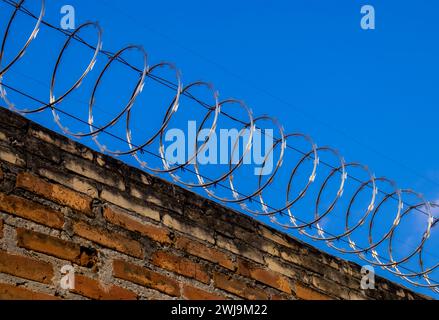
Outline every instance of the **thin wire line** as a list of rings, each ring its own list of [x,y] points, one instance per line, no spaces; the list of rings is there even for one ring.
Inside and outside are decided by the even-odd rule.
[[[48,84],[41,80],[15,70],[10,70],[15,73],[16,73],[21,76],[29,79],[43,86],[47,86]],[[408,243],[401,240],[395,240],[399,243],[403,245],[412,249],[416,248],[417,247],[413,245]],[[108,115],[110,115],[110,113],[104,109],[99,107],[98,105],[95,105],[94,108]],[[83,99],[72,98],[72,100],[77,102],[83,104],[87,105],[88,103],[82,100]],[[423,252],[434,258],[439,259],[439,256],[434,255],[432,252],[426,251],[424,250]],[[332,217],[338,220],[343,220],[338,217],[339,216],[334,216]],[[136,129],[136,127],[132,126],[133,129]],[[299,153],[302,150],[298,150]],[[98,128],[100,127],[95,126]],[[383,193],[386,195],[388,194]]]
[[[439,182],[432,179],[421,174],[414,169],[405,164],[394,159],[382,152],[349,135],[344,131],[328,123],[317,118],[313,115],[287,101],[272,93],[263,87],[258,86],[250,80],[230,70],[218,63],[184,46],[173,38],[150,27],[144,24],[145,22],[136,21],[136,23],[148,31],[158,34],[165,39],[174,41],[178,46],[191,53],[214,65],[223,71],[244,82],[248,86],[255,90],[259,93],[263,93],[280,103],[293,108],[298,112],[309,118],[317,121],[332,130],[337,132],[358,144],[366,147],[371,151],[388,160],[397,164],[402,167],[409,170],[414,174],[424,180],[437,186],[439,186]],[[116,8],[123,14],[130,19],[130,23],[137,19],[122,9]],[[104,5],[110,8],[110,7],[115,8],[115,6],[109,4],[108,1],[104,1]]]
[[[2,83],[3,86],[34,101],[45,105],[45,102],[9,85]],[[84,124],[89,125],[88,122],[57,107],[51,106],[55,110],[75,120]],[[128,141],[112,133],[105,130],[101,130],[106,134],[114,138],[123,142],[128,143]],[[337,241],[343,242],[349,245],[349,241],[345,240],[344,238],[340,238],[333,234],[327,231],[323,230],[323,232],[332,237],[336,237]],[[141,152],[147,153],[162,160],[164,158],[160,156],[151,151],[140,148]],[[214,185],[219,186],[230,191],[234,191],[230,187],[219,182]],[[283,215],[287,215],[283,210],[279,210],[270,205],[266,204],[265,205],[272,210],[276,210]],[[416,273],[417,272],[400,264],[398,267],[412,273]],[[193,174],[197,174],[196,172],[185,167],[182,171],[186,171]],[[377,257],[381,258],[381,259],[390,263],[391,261],[385,257],[381,256],[377,253]],[[438,285],[439,281],[429,277],[428,279],[432,282]],[[318,231],[320,230],[312,225],[309,225],[308,228],[313,229]],[[200,174],[200,176],[207,180],[214,181],[206,176]],[[236,192],[241,196],[247,197],[248,195],[244,194],[238,191]],[[302,223],[306,223],[307,222],[300,219],[301,218],[296,218],[296,220]],[[251,201],[254,201],[262,205],[263,203],[257,199]],[[99,127],[95,125],[90,125],[95,129],[99,129]],[[359,249],[363,250],[365,249],[357,245]],[[134,147],[138,148],[139,146],[132,144]],[[365,251],[366,255],[369,251]]]
[[[147,77],[175,91],[178,89],[178,85],[164,78],[151,74],[147,74]],[[40,22],[50,28],[62,33],[67,36],[71,36],[71,32],[55,26],[47,21],[43,20]],[[183,95],[195,101],[205,108],[210,109],[211,107],[209,104],[197,98],[188,92],[183,92]],[[117,57],[115,60],[123,64],[141,74],[142,70],[131,64],[121,57]],[[92,50],[96,50],[96,47],[86,41],[76,34],[71,38],[81,43]],[[223,111],[219,112],[232,120],[244,125],[248,123],[235,117]],[[39,18],[23,6],[18,9],[25,14],[35,19]],[[286,144],[286,147],[303,155],[306,155],[307,153],[295,147]],[[362,180],[348,173],[347,172],[347,177],[360,184],[363,184]],[[106,50],[100,50],[99,52],[110,58],[114,56],[114,53]],[[319,162],[333,170],[338,168],[323,160],[319,160]],[[12,6],[17,7],[17,3],[11,0],[0,0]],[[274,139],[280,139],[270,135],[263,129],[255,127],[258,129],[265,135]],[[419,208],[414,208],[414,210],[419,212],[428,217],[429,215],[427,212]],[[389,196],[388,193],[378,188],[378,192],[384,195]],[[407,206],[414,206],[403,200],[402,203]],[[439,217],[433,217],[433,222],[439,221]],[[365,186],[372,190],[373,188],[370,183]],[[393,194],[390,198],[397,201],[398,200]],[[314,155],[309,155],[310,159],[314,159]],[[439,183],[434,182],[438,185]]]

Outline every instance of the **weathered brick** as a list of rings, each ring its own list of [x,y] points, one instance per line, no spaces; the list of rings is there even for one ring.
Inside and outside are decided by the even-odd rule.
[[[152,195],[151,192],[151,188],[147,186],[140,186],[142,187],[137,186],[133,183],[131,183],[130,186],[130,195],[134,198],[140,199],[140,200],[144,201],[144,200],[155,205],[168,208],[169,209],[173,209],[179,213],[181,214],[182,213],[179,207],[175,207],[173,204],[173,201],[163,201],[157,197]]]
[[[106,156],[99,154],[97,154],[96,157],[96,162],[99,166],[104,167],[106,164],[104,157]]]
[[[362,292],[361,293],[352,291],[350,291],[349,294],[349,300],[367,300],[367,296]]]
[[[25,288],[10,284],[0,283],[0,300],[58,300],[59,298],[45,293],[35,292]]]
[[[93,249],[84,247],[78,244],[59,239],[59,238],[28,230],[21,228],[17,228],[17,245],[21,247],[50,255],[62,259],[71,261],[82,266],[91,267],[94,265],[97,258],[97,252]]]
[[[19,115],[13,111],[10,110],[6,108],[0,108],[0,123],[4,125],[2,126],[8,128],[10,127],[17,128],[25,130],[30,121],[24,117]]]
[[[154,253],[151,260],[153,264],[164,269],[183,275],[187,277],[193,278],[204,283],[209,283],[210,278],[204,266],[198,263],[196,263],[186,258],[177,256],[164,251],[159,251]]]
[[[128,281],[150,288],[160,291],[172,296],[180,296],[180,288],[178,282],[175,280],[146,268],[138,266],[128,262],[120,260],[114,260],[113,263],[113,275],[118,278]]]
[[[340,270],[339,260],[331,256],[322,255],[322,261],[323,263],[328,265],[332,268],[338,271],[339,270]]]
[[[229,222],[224,221],[216,218],[217,212],[212,209],[204,210],[197,208],[190,207],[187,209],[185,209],[185,218],[187,217],[192,223],[197,224],[202,226],[204,225],[208,225],[209,229],[214,230],[219,234],[232,238],[235,237],[235,225]]]
[[[293,242],[295,240],[291,239],[289,240],[291,241],[286,240],[287,236],[281,234],[271,230],[262,224],[259,228],[259,232],[263,237],[283,246],[286,247],[294,249],[299,249],[300,247],[299,245]]]
[[[8,141],[8,139],[7,135],[2,132],[0,132],[0,141]]]
[[[26,162],[24,158],[20,155],[17,153],[15,153],[10,150],[3,148],[5,147],[0,147],[0,159],[4,161],[8,162],[12,164],[20,167],[24,167],[26,166]]]
[[[164,214],[162,222],[168,227],[184,233],[188,234],[201,240],[207,241],[213,244],[215,241],[213,237],[213,233],[206,230],[197,226],[191,225],[184,222],[180,219],[175,218],[168,214]]]
[[[270,298],[270,300],[291,300],[291,296],[289,295],[287,295],[283,293],[284,294],[272,294]]]
[[[32,174],[25,172],[17,174],[16,187],[27,190],[59,204],[68,206],[73,209],[87,214],[88,215],[92,215],[91,206],[92,199],[85,195],[79,193],[60,185],[47,182]]]
[[[133,185],[131,185],[130,188],[130,192],[131,196],[142,199],[144,197],[145,193],[144,191]]]
[[[238,258],[238,267],[237,272],[245,277],[249,277],[281,291],[285,292],[289,294],[292,292],[289,279],[279,274],[269,270],[264,269],[255,265],[255,264],[249,262]]]
[[[265,257],[265,260],[267,264],[269,270],[271,270],[279,273],[291,278],[295,278],[297,276],[297,272],[291,266],[284,263],[283,264],[279,261],[278,260],[271,257]]]
[[[323,292],[327,293],[342,299],[349,300],[349,289],[345,287],[343,287],[339,285],[330,279],[325,279],[324,277],[318,276],[312,276],[311,279],[312,285],[316,288]]]
[[[286,250],[288,251],[281,251],[280,255],[282,259],[288,262],[314,272],[321,273],[322,271],[322,263],[318,261],[318,260],[315,255],[308,254],[304,252],[300,253],[290,250]]]
[[[11,214],[51,227],[59,229],[63,229],[62,228],[64,224],[64,219],[63,214],[54,210],[50,208],[31,201],[17,196],[11,195],[9,196],[3,193],[0,193],[0,210],[4,211]]]
[[[22,278],[18,285],[0,284],[0,298],[35,299],[49,297],[58,293],[58,278],[51,278],[59,266],[52,266],[53,257],[86,267],[96,263],[96,249],[88,249],[73,240],[66,239],[56,230],[65,227],[68,234],[74,232],[74,239],[81,243],[93,241],[92,247],[109,247],[101,252],[103,257],[109,254],[112,259],[121,252],[143,260],[136,262],[113,261],[113,278],[103,269],[107,285],[101,283],[97,276],[78,274],[77,293],[93,299],[140,298],[121,283],[137,288],[136,292],[143,291],[136,284],[153,289],[144,289],[141,297],[152,298],[161,297],[165,294],[184,299],[214,299],[232,296],[248,299],[411,299],[423,297],[377,277],[375,290],[359,290],[360,266],[335,258],[269,227],[252,218],[234,211],[126,165],[115,159],[98,153],[67,138],[33,124],[20,116],[0,109],[0,184],[9,194],[0,193],[0,277],[13,279],[9,274]],[[86,212],[91,212],[91,199],[95,199],[98,207],[104,202],[103,216],[87,222],[80,222],[72,215],[73,222],[62,214],[67,206],[79,212],[84,212],[83,196],[87,199]],[[35,289],[33,281],[42,282],[51,291]],[[35,226],[31,221],[51,227],[50,232]],[[13,191],[11,181],[16,181],[16,187],[31,192]],[[17,174],[19,166],[25,167],[30,173]],[[143,243],[153,244],[151,248],[143,248]],[[41,201],[30,193],[51,201]],[[21,253],[6,252],[16,250],[16,244]],[[154,253],[158,245],[162,251]],[[152,241],[142,241],[148,236]]]
[[[79,275],[75,275],[75,284],[72,292],[76,293],[89,298],[99,300],[133,300],[137,299],[137,294],[127,289],[114,285],[106,285],[97,280],[78,274]]]
[[[125,190],[125,185],[122,177],[108,170],[98,167],[92,163],[88,161],[78,158],[66,156],[64,163],[65,168],[80,175],[110,186],[115,187],[123,191]]]
[[[215,272],[213,277],[214,281],[216,287],[219,288],[243,298],[251,300],[267,300],[268,296],[266,292],[262,290],[252,287],[246,283],[242,281],[232,278],[231,276],[216,272]]]
[[[331,298],[314,290],[301,285],[302,284],[296,283],[295,288],[295,292],[296,296],[300,299],[307,300],[331,300]]]
[[[74,232],[81,237],[97,243],[101,245],[121,252],[134,257],[141,258],[143,257],[143,252],[142,245],[138,242],[122,235],[108,230],[104,228],[91,226],[83,222],[76,222],[73,226]]]
[[[187,284],[183,284],[183,290],[182,295],[185,299],[190,300],[223,300],[227,299],[224,296],[217,294],[212,293],[192,286]]]
[[[27,279],[36,281],[48,284],[51,283],[51,279],[53,278],[53,269],[52,265],[46,262],[36,260],[28,257],[12,254],[4,251],[0,251],[0,273],[4,273]]]
[[[80,192],[89,196],[93,198],[98,198],[98,193],[97,188],[91,183],[80,177],[67,174],[64,170],[64,172],[57,171],[44,168],[38,168],[37,170],[38,174],[50,180],[52,180],[73,190]]]
[[[276,247],[274,243],[258,236],[255,232],[251,232],[244,229],[238,226],[235,226],[233,232],[235,238],[239,239],[244,242],[259,250],[266,252],[272,255],[279,256],[279,251]]]
[[[129,180],[133,180],[138,182],[146,186],[150,186],[152,183],[152,178],[153,177],[147,174],[143,171],[139,169],[135,168],[132,168],[129,173]]]
[[[128,198],[120,193],[116,191],[112,192],[106,189],[104,189],[101,194],[101,198],[120,207],[137,213],[141,215],[152,219],[160,222],[160,214],[156,211],[149,208],[141,204],[139,200],[132,198]],[[145,201],[149,201],[147,197],[145,197]]]
[[[361,281],[360,273],[355,274],[357,275],[352,276],[346,273],[342,272],[341,272],[326,265],[322,265],[321,271],[320,272],[324,278],[330,279],[336,282],[336,285],[353,289],[358,289],[359,285]]]
[[[34,138],[28,136],[23,141],[26,147],[26,152],[34,155],[49,162],[59,164],[61,161],[61,155],[59,152],[59,150],[51,145]]]
[[[30,135],[40,140],[53,145],[61,149],[62,150],[72,154],[79,155],[84,158],[88,160],[92,160],[93,156],[92,152],[83,146],[81,146],[73,141],[65,137],[56,135],[53,133],[44,131],[40,128],[32,127],[29,130]]]
[[[218,235],[216,237],[216,246],[217,246],[226,250],[254,261],[263,264],[264,262],[261,252],[249,246],[250,245],[238,241]]]
[[[107,206],[104,209],[104,217],[110,222],[114,224],[122,227],[128,230],[139,233],[146,236],[155,241],[162,243],[171,243],[171,240],[169,236],[170,233],[167,229],[149,224],[143,221],[141,221],[115,208],[111,208]]]
[[[183,236],[177,236],[175,240],[175,247],[179,249],[201,258],[218,264],[233,271],[235,269],[235,265],[230,256],[226,254],[215,249],[209,247],[202,243],[188,238]]]

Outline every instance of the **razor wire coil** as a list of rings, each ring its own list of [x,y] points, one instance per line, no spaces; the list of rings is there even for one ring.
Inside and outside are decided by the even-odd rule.
[[[45,1],[41,0],[41,8],[38,15],[34,16],[36,23],[26,42],[9,62],[4,63],[5,50],[13,23],[19,11],[24,10],[24,1],[1,0],[15,7],[4,32],[0,50],[0,95],[9,108],[22,114],[28,114],[50,110],[53,116],[54,121],[65,134],[78,138],[91,137],[100,150],[114,156],[132,155],[142,168],[154,173],[169,174],[174,181],[190,188],[202,188],[211,197],[223,203],[238,204],[244,212],[257,216],[268,216],[273,223],[287,230],[295,230],[313,240],[323,241],[330,247],[344,254],[356,254],[361,259],[374,266],[384,269],[416,286],[429,288],[439,294],[439,284],[428,276],[438,267],[439,261],[426,268],[423,257],[425,245],[438,221],[432,214],[432,208],[439,208],[439,204],[429,202],[420,194],[410,189],[399,189],[395,182],[383,177],[376,178],[369,168],[359,163],[349,163],[332,147],[318,147],[309,136],[301,133],[285,133],[283,128],[277,120],[268,116],[255,117],[250,109],[243,101],[235,99],[219,100],[219,95],[209,83],[199,81],[183,86],[180,72],[172,63],[163,62],[149,67],[146,53],[142,46],[132,45],[125,47],[113,54],[102,49],[102,30],[98,23],[88,22],[81,25],[72,32],[65,31],[67,38],[57,57],[51,78],[49,92],[49,102],[32,109],[18,109],[7,96],[7,87],[3,81],[5,75],[23,56],[33,41],[37,38],[45,13]],[[196,141],[195,152],[183,163],[174,166],[166,159],[163,140],[164,135],[172,118],[179,110],[181,96],[193,96],[191,92],[195,87],[204,87],[209,90],[215,103],[211,105],[203,104],[207,111],[197,132],[197,138],[208,119],[213,118],[206,138],[200,145]],[[142,144],[133,143],[133,132],[130,126],[131,115],[135,101],[142,92],[147,77],[154,77],[154,72],[161,68],[169,68],[175,75],[175,94],[167,108],[159,129]],[[96,93],[103,77],[115,61],[124,62],[122,55],[128,51],[135,51],[142,57],[143,67],[137,70],[140,76],[131,92],[129,101],[124,105],[115,117],[102,126],[95,125],[93,113]],[[223,109],[237,105],[249,118],[245,120],[234,119],[242,125],[238,139],[246,129],[249,134],[242,154],[236,163],[231,163],[238,144],[236,140],[229,158],[229,170],[217,178],[207,179],[201,174],[198,156],[206,147],[209,140],[218,128],[219,117],[224,114]],[[242,166],[244,157],[253,147],[253,135],[261,121],[271,122],[277,133],[269,152],[274,153],[274,149],[278,147],[280,151],[275,167],[267,180],[263,181],[261,172],[258,177],[258,187],[246,196],[239,192],[234,180],[236,171]],[[59,105],[74,91],[79,87],[88,74],[94,70],[99,53],[103,53],[110,58],[99,74],[92,90],[88,105],[88,133],[74,132],[64,126],[59,115]],[[54,94],[58,70],[64,54],[72,40],[79,40],[95,51],[85,70],[70,88],[56,98]],[[308,143],[310,148],[293,167],[285,190],[286,200],[282,208],[272,208],[264,197],[264,193],[274,181],[277,173],[286,160],[285,151],[292,139],[300,139]],[[395,235],[403,219],[412,212],[421,209],[427,216],[427,225],[417,246],[403,258],[395,259],[393,246]],[[364,181],[360,181],[360,185],[349,200],[345,213],[345,231],[335,235],[325,231],[321,221],[333,212],[346,187],[348,172],[352,168],[361,169],[369,178]],[[309,187],[315,183],[322,153],[331,153],[338,161],[340,165],[334,166],[321,185],[317,186],[319,190],[315,196],[314,217],[311,221],[303,221],[296,216],[293,209],[294,205],[310,194]],[[110,150],[99,141],[99,135],[107,129],[120,121],[123,117],[127,118],[125,125],[127,151]],[[398,203],[396,215],[391,226],[380,239],[374,239],[373,231],[388,199],[396,199]],[[352,208],[358,196],[367,187],[371,188],[370,201],[362,217],[352,227],[348,221],[352,215]],[[306,184],[294,198],[290,199],[291,189],[298,171],[306,160],[312,160],[312,168]],[[161,168],[150,167],[138,154],[157,140],[159,144],[159,152],[162,164]],[[336,195],[326,210],[319,212],[321,199],[331,180],[336,174],[341,175]],[[365,224],[368,218],[368,246],[360,247],[354,240],[355,231]],[[96,31],[97,41],[95,45],[90,45],[77,35],[85,28],[92,28]],[[191,166],[195,169],[196,182],[185,182],[176,172]],[[218,196],[213,190],[216,184],[228,182],[230,196]],[[382,200],[377,202],[378,182],[389,185],[394,191],[386,193]],[[403,264],[416,257],[420,271],[403,270]],[[411,195],[419,199],[418,203],[404,207],[403,195]],[[387,257],[379,256],[377,248],[387,240]],[[256,209],[247,205],[253,198],[257,198],[260,207]],[[339,239],[344,239],[349,245],[349,249],[336,245]],[[310,226],[317,230],[317,235],[306,231]],[[287,222],[279,218],[286,218]],[[373,258],[368,257],[369,252]]]

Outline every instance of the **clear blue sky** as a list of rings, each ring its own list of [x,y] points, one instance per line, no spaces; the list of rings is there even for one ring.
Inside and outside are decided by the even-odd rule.
[[[210,1],[69,0],[76,10],[77,25],[86,21],[99,21],[104,30],[104,48],[114,52],[126,45],[134,43],[143,45],[149,54],[150,64],[164,60],[174,62],[182,72],[184,84],[200,79],[212,82],[223,98],[232,96],[246,101],[256,115],[269,114],[279,119],[288,133],[299,131],[310,134],[319,145],[331,145],[338,149],[348,161],[358,161],[368,165],[378,176],[386,176],[396,181],[401,188],[411,188],[422,193],[430,200],[439,200],[439,149],[437,125],[439,117],[438,70],[439,45],[437,39],[439,28],[437,17],[439,3],[432,1],[326,1],[306,0],[284,1]],[[376,30],[360,29],[360,7],[365,4],[372,4],[376,11]],[[61,1],[48,0],[46,19],[59,26]],[[112,83],[114,94],[120,94],[119,83]],[[31,68],[44,70],[45,64],[34,64]],[[37,9],[39,3],[32,0],[28,7]],[[149,114],[159,115],[161,110],[148,110]],[[44,45],[47,55],[52,53],[51,47]],[[39,58],[43,62],[46,56],[41,50]],[[110,98],[106,97],[105,103],[115,104]],[[47,99],[47,92],[42,92],[41,98]],[[36,85],[33,93],[41,93]],[[21,73],[29,73],[28,69],[22,68]],[[51,75],[41,80],[47,83]]]
[[[78,21],[99,20],[105,31],[104,36],[105,48],[114,51],[126,44],[137,43],[144,45],[152,61],[172,61],[181,69],[185,82],[202,79],[213,83],[223,97],[232,96],[246,101],[258,115],[268,113],[282,120],[287,130],[308,132],[321,145],[334,145],[349,159],[366,163],[379,175],[385,175],[399,182],[400,186],[413,188],[422,192],[430,198],[439,198],[439,149],[437,123],[439,118],[438,69],[439,48],[436,38],[439,27],[435,18],[439,5],[431,1],[305,1],[224,1],[220,4],[203,1],[144,1],[126,0],[76,1],[68,2],[75,6]],[[373,4],[376,10],[376,31],[365,31],[360,28],[360,9],[362,4]],[[54,1],[48,1],[49,5],[47,16],[54,22],[60,15]],[[287,102],[282,104],[277,98]]]

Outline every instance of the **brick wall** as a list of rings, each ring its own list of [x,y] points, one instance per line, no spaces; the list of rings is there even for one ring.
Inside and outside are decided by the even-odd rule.
[[[360,290],[361,273],[358,265],[336,258],[298,241],[255,220],[99,153],[48,130],[0,107],[0,299],[215,299],[420,299],[425,298],[382,278],[376,278],[376,290]],[[61,267],[71,264],[75,270],[75,289],[65,290],[60,285]]]

